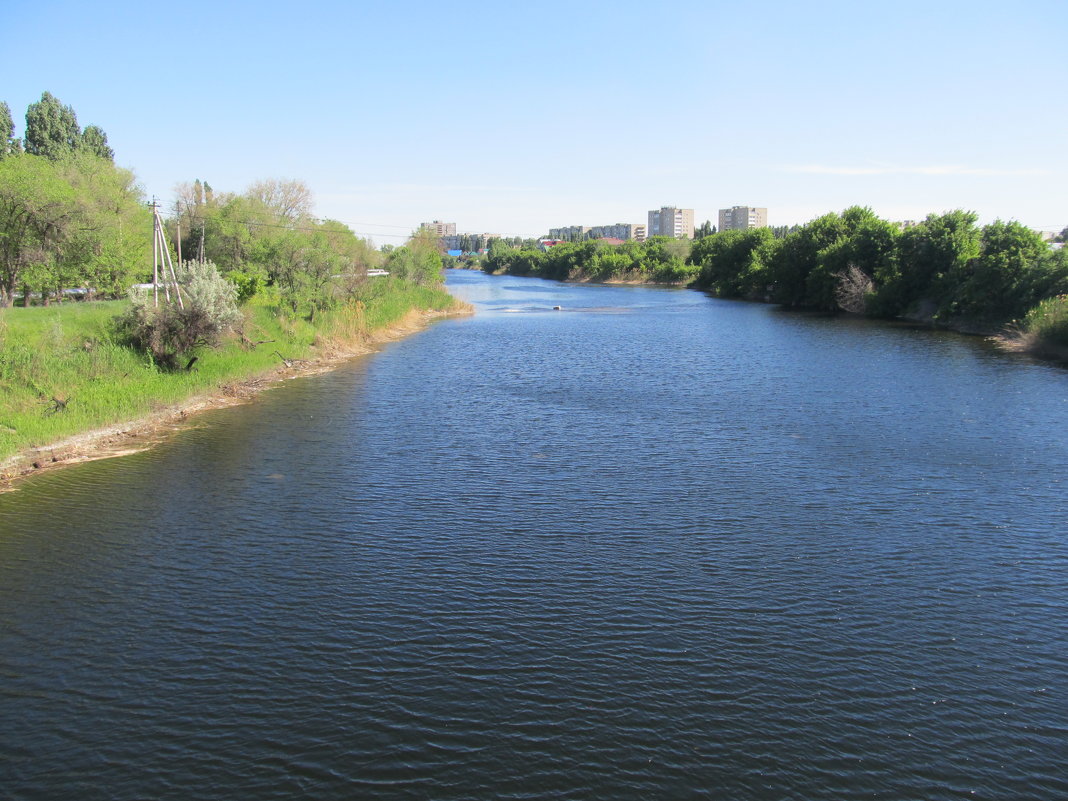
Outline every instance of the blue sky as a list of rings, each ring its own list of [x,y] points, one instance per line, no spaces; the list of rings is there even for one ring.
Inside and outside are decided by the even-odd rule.
[[[698,222],[733,204],[767,206],[770,224],[802,223],[825,212],[864,204],[886,219],[913,219],[955,208],[975,210],[983,221],[1012,218],[1039,229],[1068,227],[1068,103],[1068,13],[1063,0],[1025,0],[1012,6],[982,0],[874,3],[811,0],[807,2],[529,2],[512,6],[496,2],[261,2],[154,4],[39,1],[8,6],[0,35],[4,64],[0,90],[22,133],[24,109],[46,89],[74,108],[82,125],[101,125],[121,164],[134,170],[147,193],[169,200],[177,183],[202,178],[219,191],[241,191],[260,178],[300,178],[313,189],[317,214],[341,220],[383,245],[428,219],[455,221],[459,230],[534,237],[560,225],[644,222],[647,210],[667,204],[694,208]]]

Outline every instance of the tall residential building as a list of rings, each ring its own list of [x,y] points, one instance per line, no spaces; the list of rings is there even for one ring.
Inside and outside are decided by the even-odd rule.
[[[651,209],[648,213],[648,236],[665,236],[677,238],[694,238],[694,209],[682,209],[674,207],[662,207],[659,211]]]
[[[456,235],[456,223],[447,223],[436,220],[429,223],[423,223],[420,229],[428,230],[440,237]]]
[[[718,231],[733,230],[743,230],[763,227],[767,227],[767,208],[740,206],[735,206],[728,209],[719,209]]]

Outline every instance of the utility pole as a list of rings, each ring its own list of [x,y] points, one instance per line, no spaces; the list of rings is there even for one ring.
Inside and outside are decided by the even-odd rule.
[[[182,266],[181,237],[181,202],[179,199],[176,203],[176,234],[175,239],[178,264]]]
[[[160,267],[165,264],[169,273],[170,279],[164,278],[164,292],[166,301],[170,303],[170,286],[173,282],[179,308],[185,309],[169,248],[166,238],[157,200],[154,196],[150,205],[153,211],[154,225],[154,275],[153,282],[154,304],[157,308],[159,304],[159,293],[158,289]]]

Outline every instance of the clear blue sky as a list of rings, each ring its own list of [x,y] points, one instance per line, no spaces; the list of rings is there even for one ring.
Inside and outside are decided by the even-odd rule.
[[[147,193],[169,200],[177,183],[202,178],[219,191],[241,191],[258,178],[297,178],[311,186],[318,214],[341,220],[383,245],[427,219],[455,220],[460,230],[534,236],[560,225],[644,222],[647,210],[667,204],[694,208],[698,222],[733,204],[767,206],[771,224],[801,223],[828,211],[864,204],[886,219],[911,219],[955,208],[975,210],[983,221],[1013,218],[1033,227],[1059,230],[1068,224],[1068,103],[1068,9],[1063,0],[1027,0],[1010,6],[985,0],[728,2],[473,2],[186,2],[175,4],[57,2],[5,3],[0,41],[4,61],[0,90],[22,132],[24,109],[47,89],[75,109],[80,123],[103,127],[121,165],[133,169]]]

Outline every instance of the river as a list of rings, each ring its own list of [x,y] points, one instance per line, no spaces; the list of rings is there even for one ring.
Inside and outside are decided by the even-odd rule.
[[[861,320],[829,319],[664,288],[575,285],[453,271],[448,286],[477,307],[474,317],[450,319],[329,374],[286,382],[247,405],[209,412],[152,451],[34,476],[0,499],[0,796],[12,799],[960,799],[1068,799],[1068,370],[996,351],[980,340]]]

